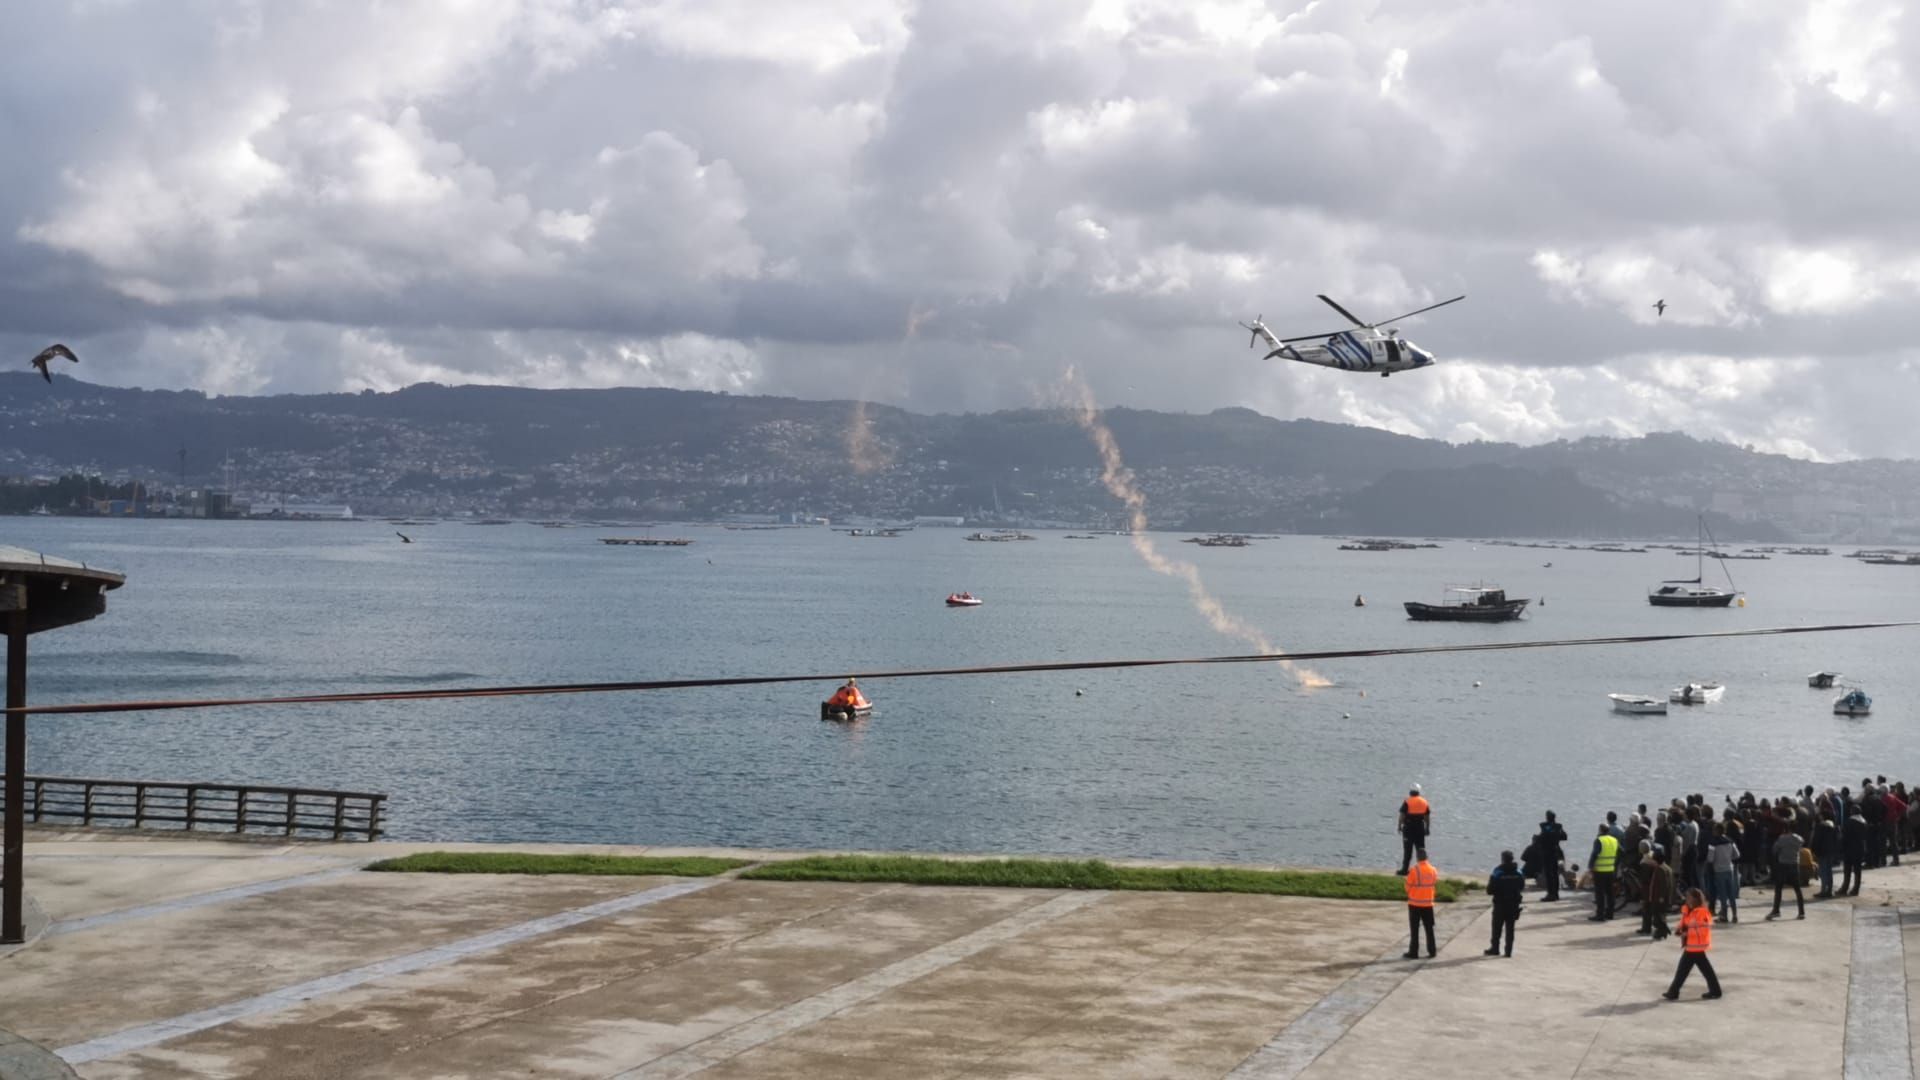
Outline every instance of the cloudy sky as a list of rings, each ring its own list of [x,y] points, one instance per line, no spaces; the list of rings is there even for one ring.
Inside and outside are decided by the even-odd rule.
[[[872,400],[945,411],[1035,404],[1072,364],[1104,403],[1203,411],[1233,405],[1448,438],[1523,440],[1678,429],[1809,457],[1920,456],[1920,335],[1906,315],[1920,298],[1920,24],[1892,0],[1708,1],[1156,0],[441,0],[23,0],[0,7],[0,36],[13,43],[0,94],[0,345],[23,359],[55,338],[75,345],[90,381],[244,394],[397,387],[424,380],[558,386],[659,385]],[[1442,365],[1388,380],[1260,360],[1233,322],[1259,313],[1283,333],[1337,328],[1318,291],[1377,318],[1464,291],[1470,299],[1405,327]]]

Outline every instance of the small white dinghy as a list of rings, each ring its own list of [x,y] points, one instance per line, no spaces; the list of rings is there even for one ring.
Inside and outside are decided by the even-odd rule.
[[[1725,691],[1724,685],[1717,682],[1691,682],[1684,686],[1673,689],[1668,698],[1670,704],[1694,705],[1720,701]]]
[[[1833,704],[1833,710],[1836,715],[1855,716],[1865,716],[1870,714],[1872,699],[1862,690],[1855,688],[1835,700]]]
[[[1808,684],[1809,688],[1823,689],[1832,688],[1842,673],[1826,671],[1821,671],[1808,675]]]
[[[1641,695],[1621,694],[1608,694],[1614,711],[1633,714],[1666,714],[1668,703],[1660,699]]]

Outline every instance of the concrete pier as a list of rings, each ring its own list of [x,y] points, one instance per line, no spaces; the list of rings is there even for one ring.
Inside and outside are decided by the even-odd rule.
[[[955,1077],[1420,1077],[1693,1075],[1911,1077],[1920,958],[1920,868],[1872,871],[1861,899],[1810,904],[1806,921],[1761,921],[1768,905],[1750,889],[1739,926],[1716,927],[1714,957],[1728,996],[1701,1002],[1698,978],[1675,1004],[1659,1000],[1679,956],[1678,937],[1656,945],[1632,934],[1637,922],[1588,923],[1588,895],[1527,906],[1514,959],[1484,957],[1490,921],[1480,901],[1441,907],[1439,959],[1406,962],[1402,905],[1246,895],[988,889],[701,879],[359,873],[363,862],[411,851],[480,845],[281,844],[40,832],[29,839],[32,890],[51,921],[40,940],[0,960],[1,1064],[39,1057],[44,1076],[121,1077]],[[514,844],[511,849],[683,855],[689,850]],[[700,852],[766,859],[791,853]]]

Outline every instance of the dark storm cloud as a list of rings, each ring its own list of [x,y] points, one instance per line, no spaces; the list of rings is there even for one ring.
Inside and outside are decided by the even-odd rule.
[[[1139,0],[1052,4],[821,0],[778,7],[735,0],[480,0],[454,7],[232,0],[78,0],[7,7],[0,34],[33,44],[0,72],[0,137],[31,152],[0,155],[0,345],[26,356],[54,336],[85,345],[91,379],[236,392],[386,388],[419,379],[546,385],[669,385],[886,400],[930,410],[1033,404],[1073,363],[1106,401],[1200,410],[1235,404],[1455,438],[1539,439],[1673,427],[1813,455],[1920,454],[1920,434],[1891,406],[1920,392],[1920,355],[1904,317],[1920,286],[1920,230],[1905,180],[1920,167],[1920,24],[1888,0],[1682,5],[1633,0],[1588,9],[1505,0],[1456,7],[1388,0],[1185,3]],[[1257,313],[1294,333],[1337,328],[1319,291],[1374,319],[1464,291],[1471,300],[1405,327],[1446,362],[1419,375],[1375,381],[1256,360],[1231,322]]]

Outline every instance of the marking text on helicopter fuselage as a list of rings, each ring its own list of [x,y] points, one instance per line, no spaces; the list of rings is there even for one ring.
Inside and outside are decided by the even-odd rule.
[[[1323,293],[1319,298],[1354,324],[1356,330],[1344,330],[1279,339],[1265,325],[1261,318],[1240,325],[1251,332],[1250,348],[1263,338],[1273,350],[1264,358],[1281,358],[1348,371],[1377,372],[1384,377],[1395,372],[1431,366],[1435,361],[1433,354],[1400,337],[1397,329],[1380,330],[1393,323],[1465,299],[1462,295],[1375,323],[1364,323]],[[1316,341],[1322,344],[1295,346],[1296,342]]]

